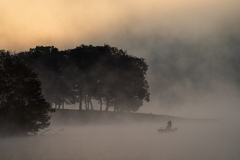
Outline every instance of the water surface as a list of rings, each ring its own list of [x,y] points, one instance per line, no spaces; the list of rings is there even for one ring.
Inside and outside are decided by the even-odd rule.
[[[116,125],[106,125],[72,126],[56,126],[51,128],[52,130],[40,136],[3,138],[0,139],[0,159],[5,160],[76,160],[82,159],[83,160],[224,160],[228,159],[235,160],[240,160],[240,155],[239,151],[240,145],[239,137],[240,133],[238,128],[234,128],[227,123],[224,125],[220,122],[215,122],[213,123],[175,123],[173,124],[179,128],[175,133],[158,133],[157,128],[166,126],[163,124],[152,124],[148,123],[144,124],[132,124],[126,125],[122,124]],[[59,130],[63,128],[60,132]]]

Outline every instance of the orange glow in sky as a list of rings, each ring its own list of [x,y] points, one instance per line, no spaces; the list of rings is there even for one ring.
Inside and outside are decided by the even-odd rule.
[[[236,0],[224,0],[220,2],[217,0],[151,0],[147,1],[131,0],[124,0],[120,1],[108,0],[91,1],[85,0],[23,0],[2,0],[0,6],[0,49],[13,50],[27,50],[38,45],[53,45],[62,49],[71,48],[84,43],[100,43],[101,46],[104,43],[111,43],[111,41],[121,36],[120,30],[136,34],[144,32],[153,31],[160,32],[159,29],[174,33],[179,33],[183,31],[198,32],[204,32],[209,29],[223,18],[228,18],[237,13],[239,2]],[[101,41],[98,42],[99,37],[101,37]]]

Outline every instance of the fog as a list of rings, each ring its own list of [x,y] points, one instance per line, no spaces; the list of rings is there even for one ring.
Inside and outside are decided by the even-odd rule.
[[[124,159],[128,160],[136,159],[143,160],[147,159],[152,160],[193,160],[191,159],[200,160],[227,160],[225,159],[238,160],[240,157],[239,149],[240,145],[239,138],[239,129],[236,124],[224,124],[217,122],[203,123],[197,122],[193,123],[189,122],[183,123],[173,121],[173,126],[178,128],[177,132],[169,133],[158,133],[156,128],[165,127],[166,123],[150,123],[139,124],[139,123],[112,125],[106,125],[70,126],[52,126],[50,131],[38,136],[28,137],[23,138],[19,137],[11,138],[1,138],[0,149],[1,150],[0,159],[11,159],[26,160],[34,159],[38,160],[43,159],[59,160],[72,159],[87,159],[92,160],[99,159],[120,160]]]
[[[36,159],[87,159],[91,160],[98,159],[120,160],[124,159],[153,160],[224,160],[228,159],[239,160],[240,156],[239,152],[240,144],[239,136],[240,132],[239,123],[240,105],[240,41],[239,0],[201,0],[191,1],[187,0],[159,1],[152,0],[144,2],[132,0],[118,2],[106,0],[100,2],[94,1],[57,1],[30,2],[26,0],[20,2],[3,0],[0,12],[0,45],[1,49],[16,51],[26,50],[37,45],[52,45],[64,50],[83,44],[102,45],[107,44],[127,51],[132,55],[145,58],[149,68],[147,75],[151,95],[149,103],[145,103],[139,112],[161,114],[190,118],[211,118],[219,120],[214,122],[173,122],[174,127],[179,127],[175,133],[158,133],[156,129],[166,126],[166,122],[152,123],[132,123],[128,124],[75,126],[66,125],[60,126],[52,124],[49,131],[41,135],[30,137],[0,138],[0,159],[21,159],[25,160]]]
[[[1,49],[13,51],[21,51],[33,48],[37,45],[53,45],[60,49],[66,49],[73,48],[81,44],[103,45],[106,44],[125,50],[132,55],[145,58],[149,67],[147,78],[150,86],[151,102],[144,105],[139,112],[162,114],[168,114],[185,117],[212,118],[226,118],[238,117],[239,109],[239,53],[240,33],[239,28],[240,24],[239,19],[239,0],[200,0],[191,1],[187,0],[161,1],[151,0],[146,2],[131,0],[118,2],[114,2],[109,0],[95,1],[78,1],[72,0],[67,2],[63,1],[33,1],[25,0],[20,2],[3,0],[1,8],[1,14],[0,19],[1,25],[0,33],[1,37],[0,42]]]

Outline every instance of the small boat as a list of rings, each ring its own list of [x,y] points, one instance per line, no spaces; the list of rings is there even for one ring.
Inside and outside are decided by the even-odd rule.
[[[166,129],[160,128],[162,129],[158,129],[158,132],[174,132],[178,129],[176,128],[172,129],[168,129],[164,128]]]

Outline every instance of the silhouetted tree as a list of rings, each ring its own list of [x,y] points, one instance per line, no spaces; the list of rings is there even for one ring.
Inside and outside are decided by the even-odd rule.
[[[25,134],[25,135],[29,133],[34,134],[40,130],[45,128],[50,125],[49,120],[50,118],[49,113],[52,111],[49,103],[46,102],[41,92],[41,84],[35,72],[17,59],[11,56],[7,53],[2,51],[0,55],[0,60],[1,84],[0,113],[0,128],[1,130],[0,134]]]
[[[65,57],[64,52],[59,52],[57,48],[53,47],[48,47],[38,46],[37,48],[31,49],[27,52],[19,53],[17,56],[21,58],[24,61],[31,67],[39,74],[39,78],[42,83],[43,91],[43,93],[48,102],[54,104],[57,108],[64,107],[64,103],[68,103],[72,99],[70,93],[71,93],[68,89],[67,84],[63,79],[62,72],[63,68],[61,68],[65,65],[66,61]]]
[[[60,105],[64,106],[64,103],[70,104],[79,103],[79,110],[83,110],[83,104],[85,104],[85,110],[93,109],[92,99],[96,101],[100,104],[100,110],[103,110],[103,106],[105,103],[105,111],[108,111],[110,107],[113,107],[115,111],[137,111],[142,105],[144,101],[149,101],[149,87],[145,75],[148,67],[143,58],[139,58],[128,55],[125,51],[106,45],[102,46],[82,45],[71,50],[59,51],[54,47],[37,47],[29,51],[18,54],[18,56],[39,73],[39,77],[43,85],[43,92],[47,100],[60,108]]]

